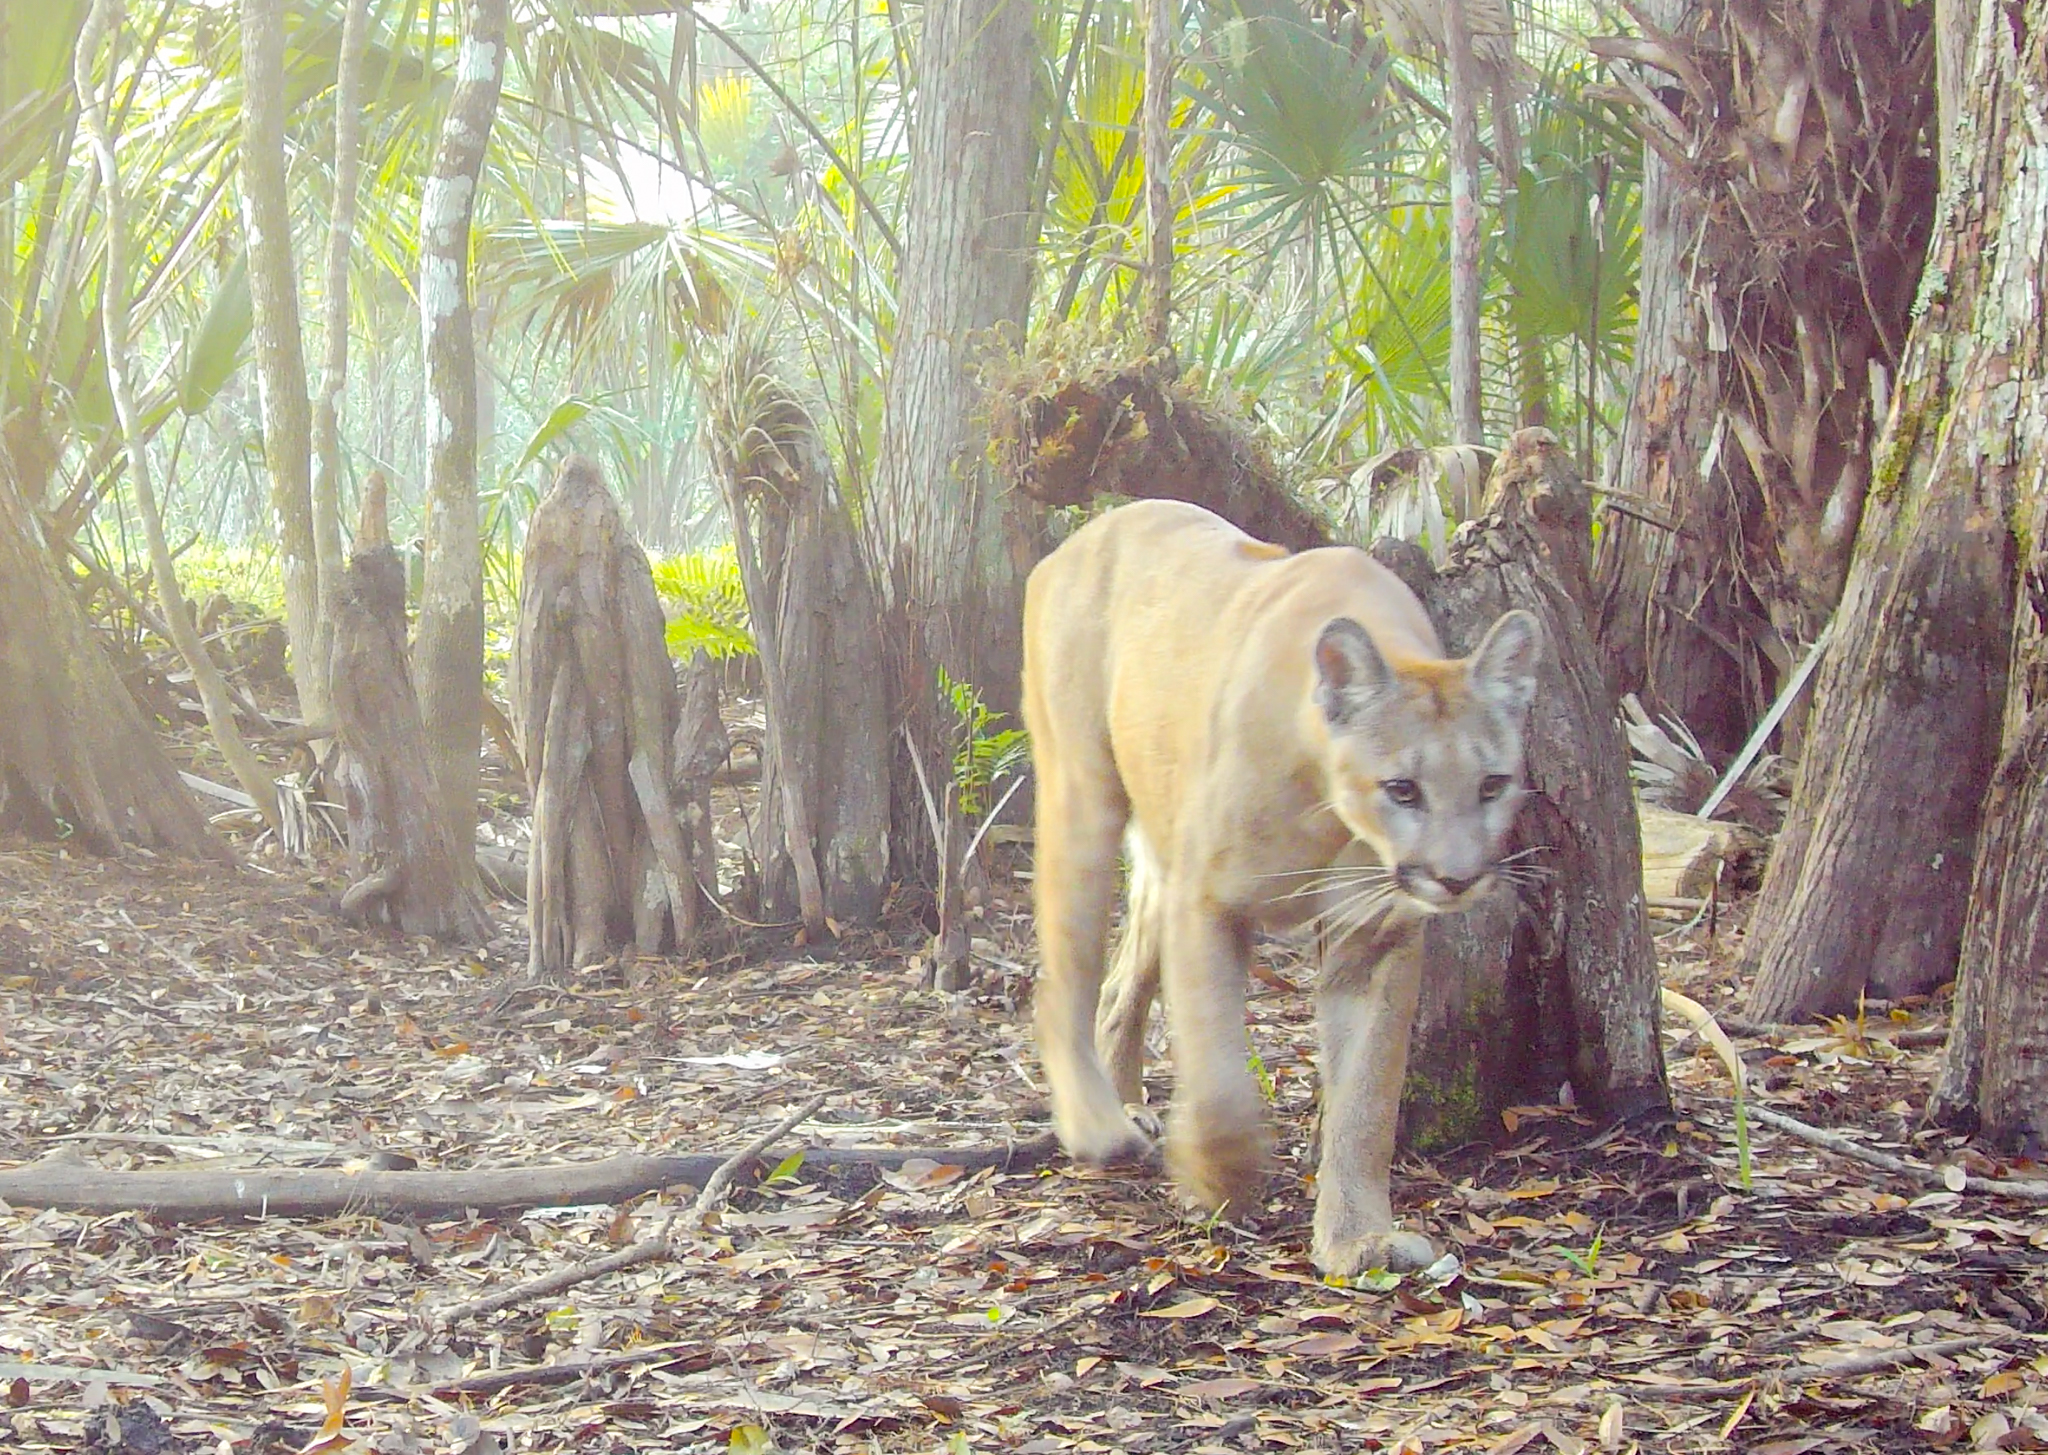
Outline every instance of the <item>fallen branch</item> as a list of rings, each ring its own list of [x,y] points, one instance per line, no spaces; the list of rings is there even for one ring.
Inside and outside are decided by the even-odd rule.
[[[675,1344],[627,1351],[554,1364],[503,1368],[435,1385],[432,1392],[435,1399],[448,1400],[491,1396],[516,1387],[543,1387],[580,1382],[586,1378],[623,1368],[655,1363],[683,1363],[700,1368],[710,1366],[711,1355],[696,1345]],[[358,1385],[359,1395],[369,1391]]]
[[[403,1171],[326,1169],[241,1171],[111,1171],[48,1161],[0,1169],[0,1200],[11,1205],[104,1214],[139,1210],[160,1224],[225,1218],[324,1217],[356,1212],[417,1217],[502,1216],[547,1207],[614,1204],[676,1184],[705,1185],[727,1159],[720,1154],[681,1154],[658,1157],[627,1155],[587,1162],[467,1171]],[[1051,1133],[1021,1141],[960,1148],[804,1148],[806,1170],[897,1167],[912,1159],[927,1159],[969,1168],[1015,1169],[1048,1161],[1058,1145]]]
[[[657,1233],[616,1252],[510,1286],[450,1308],[436,1318],[441,1329],[521,1303],[551,1295],[612,1273],[669,1257],[672,1250],[671,1235],[678,1213],[673,1210]],[[694,1227],[721,1201],[738,1169],[758,1157],[769,1145],[815,1113],[827,1099],[821,1092],[719,1165],[708,1178],[689,1212],[689,1226]]]
[[[1961,1188],[1953,1187],[1951,1170],[1915,1163],[1875,1150],[1838,1133],[1818,1128],[1762,1106],[1751,1106],[1749,1115],[1760,1123],[1788,1133],[1822,1149],[1927,1186],[2035,1202],[2048,1202],[2048,1181],[2025,1181],[1987,1178],[1964,1174]]]
[[[1972,1351],[1992,1344],[2012,1342],[2016,1336],[2010,1329],[1913,1345],[1874,1350],[1840,1359],[1818,1362],[1812,1377],[1831,1378],[1849,1378],[1882,1371],[1927,1356],[1945,1356]]]

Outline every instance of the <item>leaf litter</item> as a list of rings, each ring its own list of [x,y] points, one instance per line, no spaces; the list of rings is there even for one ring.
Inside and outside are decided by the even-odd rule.
[[[994,1451],[1714,1451],[2048,1448],[2048,1222],[2035,1207],[1909,1186],[1759,1126],[1749,1189],[1740,1188],[1725,1071],[1692,1033],[1667,1027],[1676,1129],[1600,1129],[1564,1105],[1514,1108],[1499,1143],[1399,1163],[1396,1204],[1453,1255],[1426,1275],[1326,1285],[1306,1259],[1313,1028],[1304,968],[1278,952],[1253,987],[1252,1040],[1271,1080],[1285,1154],[1267,1206],[1243,1224],[1185,1218],[1156,1172],[964,1170],[934,1153],[886,1171],[816,1173],[773,1154],[675,1254],[526,1306],[442,1326],[436,1315],[493,1290],[631,1245],[696,1195],[678,1187],[633,1204],[406,1224],[367,1216],[181,1225],[0,1206],[0,1447],[20,1452],[329,1452]],[[781,943],[723,961],[621,961],[554,987],[526,982],[516,923],[480,955],[352,930],[332,914],[333,882],[273,858],[224,876],[139,855],[113,863],[15,843],[0,847],[0,1163],[60,1157],[103,1168],[512,1167],[616,1154],[733,1150],[822,1092],[802,1141],[933,1148],[1029,1137],[1045,1114],[1026,1016],[1029,915],[1017,886],[999,881],[975,934],[984,980],[964,997],[923,990],[915,935],[852,937],[826,954]],[[1946,1005],[1921,1004],[1772,1036],[1738,1037],[1757,1102],[1916,1159],[1990,1175],[2032,1175],[1918,1127]],[[1667,939],[1667,981],[1705,1004],[1731,1005],[1734,957],[1726,928]]]

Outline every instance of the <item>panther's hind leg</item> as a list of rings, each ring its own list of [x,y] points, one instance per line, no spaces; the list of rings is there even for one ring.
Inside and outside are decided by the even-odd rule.
[[[1116,1093],[1125,1105],[1143,1104],[1142,1072],[1148,1015],[1160,985],[1160,949],[1163,909],[1163,881],[1161,868],[1135,825],[1124,836],[1128,867],[1125,925],[1113,957],[1098,1013],[1096,1034]]]

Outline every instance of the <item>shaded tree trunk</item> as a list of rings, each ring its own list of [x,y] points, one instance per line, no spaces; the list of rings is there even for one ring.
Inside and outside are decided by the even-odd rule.
[[[310,470],[311,425],[284,153],[285,131],[284,0],[242,0],[243,84],[241,178],[264,451],[274,526],[277,531],[294,676],[303,717],[311,723],[327,717],[326,657],[332,629],[321,611],[320,555],[316,542]],[[337,526],[333,554],[340,554]]]
[[[1752,6],[1725,0],[1652,0],[1639,37],[1593,41],[1637,102],[1640,129],[1654,159],[1646,162],[1641,321],[1631,410],[1613,478],[1621,511],[1645,501],[1656,526],[1609,518],[1617,534],[1602,546],[1600,625],[1620,689],[1641,691],[1683,718],[1710,750],[1733,751],[1840,598],[1869,480],[1870,451],[1898,369],[1933,206],[1933,67],[1929,7],[1889,0],[1863,7]]]
[[[1658,1029],[1659,981],[1642,899],[1640,846],[1626,754],[1599,652],[1586,626],[1588,497],[1568,452],[1544,429],[1519,430],[1496,462],[1482,516],[1453,540],[1448,568],[1437,575],[1417,546],[1384,539],[1373,550],[1422,597],[1449,652],[1470,652],[1503,610],[1532,610],[1543,624],[1546,648],[1526,743],[1528,795],[1507,850],[1535,868],[1486,905],[1429,923],[1431,966],[1411,1045],[1402,1131],[1411,1145],[1439,1146],[1497,1134],[1500,1110],[1519,1101],[1550,1099],[1568,1078],[1580,1103],[1603,1116],[1629,1118],[1663,1113],[1670,1106]]]
[[[490,922],[474,885],[471,845],[449,838],[428,758],[428,741],[407,664],[405,571],[387,536],[383,476],[372,476],[351,557],[335,594],[330,684],[332,719],[341,751],[337,776],[348,827],[351,884],[341,897],[341,913],[351,920],[389,925],[403,933],[481,943],[490,933]]]
[[[483,600],[477,488],[476,369],[468,264],[474,200],[504,78],[507,0],[470,0],[456,67],[456,83],[421,202],[419,288],[425,369],[425,419],[430,468],[426,497],[426,563],[414,652],[421,707],[431,732],[434,774],[451,838],[467,845],[474,835],[482,714]]]
[[[1852,1009],[1860,992],[1889,997],[1931,990],[1954,974],[1965,921],[1981,807],[1999,750],[2014,602],[2013,502],[2039,496],[2038,471],[2048,436],[2048,383],[2031,284],[2048,258],[2048,220],[2038,199],[2044,181],[2026,139],[2047,115],[2037,95],[2040,36],[2027,28],[2023,64],[1998,7],[1983,9],[1956,186],[1948,192],[1896,398],[1876,455],[1874,484],[1829,655],[1819,674],[1812,731],[1750,931],[1745,963],[1754,973],[1751,1013],[1778,1021]],[[2001,863],[1983,892],[1995,898],[2011,867]],[[2008,753],[2024,753],[2023,732],[2010,728]],[[2023,800],[2006,795],[2001,812],[2024,812]]]
[[[274,780],[241,737],[227,683],[201,640],[194,617],[181,592],[159,510],[131,372],[131,329],[124,184],[118,164],[108,98],[114,87],[112,66],[104,93],[94,84],[93,67],[103,43],[118,30],[118,0],[94,0],[74,55],[74,81],[82,116],[98,163],[106,241],[102,257],[100,314],[107,375],[157,592],[172,641],[191,673],[214,739],[232,773],[273,830],[281,825]]]
[[[321,604],[314,648],[323,664],[329,656],[343,561],[340,523],[342,458],[338,416],[346,380],[349,339],[349,265],[357,212],[361,151],[361,100],[363,61],[367,44],[369,0],[346,0],[335,94],[335,180],[324,263],[323,294],[323,358],[313,423],[314,474],[311,505]]]
[[[677,716],[674,670],[665,650],[662,618],[646,556],[628,532],[620,509],[590,461],[572,457],[534,513],[527,536],[509,692],[534,811],[527,898],[531,930],[530,964],[536,974],[555,974],[601,960],[630,941],[650,955],[670,944],[686,947],[697,926],[698,880],[671,797]]]
[[[194,800],[116,673],[45,546],[27,501],[39,492],[18,475],[10,453],[0,444],[0,815],[43,835],[68,824],[95,852],[114,853],[126,842],[229,860],[227,847],[209,832]]]
[[[935,0],[925,8],[909,144],[909,172],[894,359],[885,388],[883,437],[872,501],[873,554],[886,598],[896,696],[916,753],[930,775],[943,778],[959,744],[955,717],[936,689],[938,673],[974,685],[997,711],[1014,711],[1021,674],[1021,588],[1036,547],[1027,503],[1004,493],[988,463],[976,369],[997,333],[1021,334],[1029,299],[1037,46],[1032,7],[1007,0]],[[949,984],[965,971],[957,860],[967,838],[953,793],[941,794],[939,977]],[[901,830],[927,820],[913,774],[898,773],[891,821]]]
[[[1704,742],[1728,751],[1740,743],[1761,704],[1761,683],[1745,681],[1743,651],[1700,617],[1725,622],[1728,612],[1713,583],[1736,523],[1722,517],[1741,490],[1724,478],[1735,452],[1724,453],[1717,432],[1725,350],[1709,349],[1704,318],[1688,284],[1703,197],[1689,185],[1686,170],[1666,162],[1659,146],[1643,147],[1639,300],[1630,399],[1604,482],[1612,489],[1595,560],[1592,625],[1604,652],[1614,693],[1647,694],[1687,724]],[[1699,0],[1644,0],[1644,14],[1671,31],[1685,31]]]

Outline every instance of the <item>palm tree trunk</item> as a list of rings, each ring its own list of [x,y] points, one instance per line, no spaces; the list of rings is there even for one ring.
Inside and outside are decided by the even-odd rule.
[[[315,407],[313,438],[315,466],[312,495],[312,513],[321,602],[315,649],[323,664],[331,657],[334,623],[344,567],[341,542],[341,449],[338,414],[347,371],[349,288],[349,262],[357,209],[361,151],[361,83],[368,28],[368,0],[348,0],[343,26],[335,96],[335,184],[324,263],[322,372]]]
[[[145,532],[155,584],[173,642],[189,669],[217,744],[231,771],[273,829],[280,825],[275,783],[240,735],[226,683],[202,642],[192,615],[180,591],[157,502],[130,371],[130,315],[125,202],[107,99],[93,82],[93,66],[104,40],[115,30],[118,0],[95,0],[80,36],[74,59],[74,83],[100,173],[106,243],[101,266],[101,316],[108,378],[128,460],[130,478]]]
[[[414,649],[423,719],[429,724],[434,774],[452,841],[467,846],[474,837],[480,736],[482,729],[483,613],[481,544],[478,519],[475,352],[467,267],[475,193],[496,111],[504,70],[507,0],[471,0],[457,63],[456,85],[421,202],[419,291],[426,373],[425,413],[430,469],[427,492],[425,577]]]
[[[242,192],[266,467],[283,571],[286,615],[301,713],[309,723],[327,716],[326,656],[331,642],[331,624],[323,626],[319,552],[316,540],[310,477],[310,414],[283,147],[285,131],[283,0],[243,0]],[[339,556],[337,527],[334,554]]]
[[[1480,314],[1481,310],[1479,208],[1478,82],[1464,0],[1444,0],[1444,18],[1447,89],[1451,121],[1450,196],[1451,232],[1450,288],[1451,292],[1450,383],[1453,441],[1458,444],[1483,444],[1480,368]]]
[[[1175,36],[1179,14],[1178,0],[1142,0],[1144,35],[1144,83],[1142,113],[1148,250],[1143,335],[1148,352],[1168,347],[1173,265],[1175,252],[1174,213],[1170,191],[1172,156],[1171,119],[1171,92],[1174,64]]]

